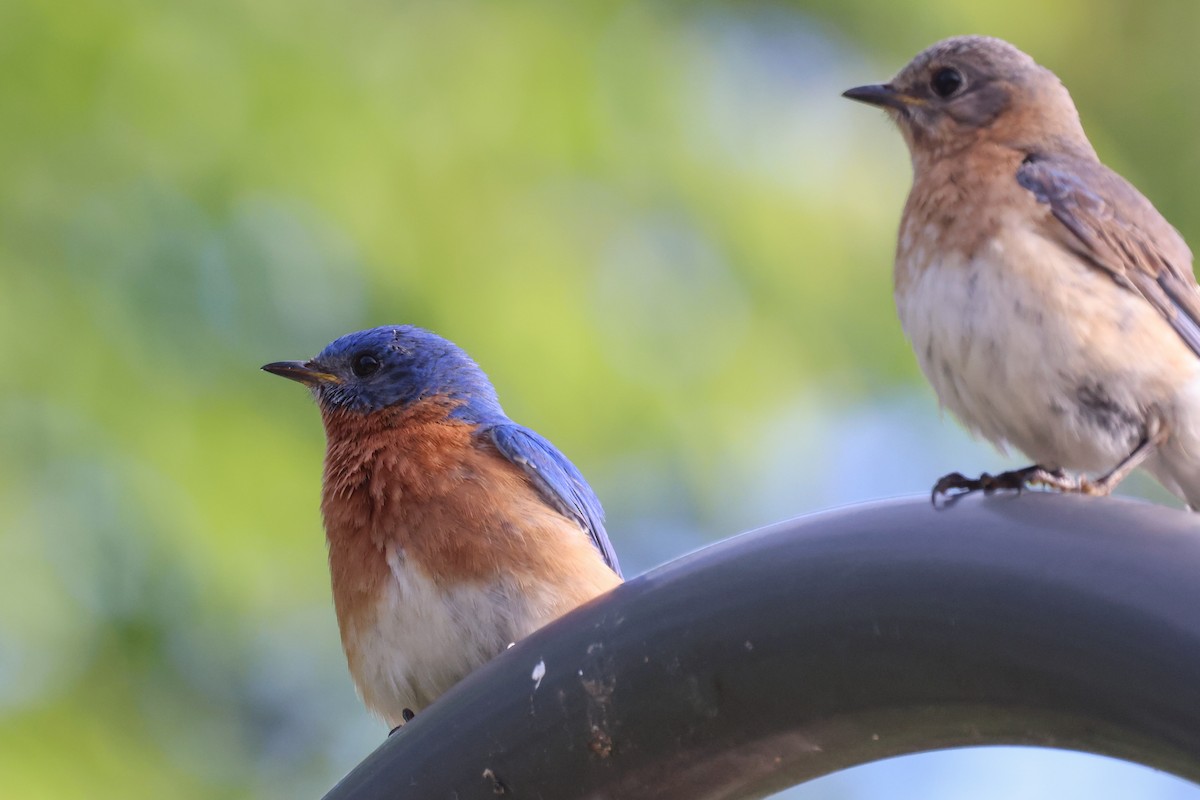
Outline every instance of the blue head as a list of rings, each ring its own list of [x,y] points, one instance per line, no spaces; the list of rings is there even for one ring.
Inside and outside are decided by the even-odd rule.
[[[485,374],[463,350],[451,342],[421,328],[404,325],[380,327],[348,334],[333,342],[308,362],[277,362],[263,366],[266,371],[301,382],[310,387],[323,411],[345,411],[367,414],[393,407],[403,407],[427,399],[444,399],[453,405],[452,416],[470,423],[493,423],[506,419],[493,388]]]

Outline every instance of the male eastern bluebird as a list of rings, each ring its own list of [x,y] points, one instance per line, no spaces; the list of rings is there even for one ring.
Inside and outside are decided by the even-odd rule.
[[[1002,447],[1009,442],[1037,463],[1024,469],[971,480],[955,472],[936,482],[934,494],[1041,484],[1066,491],[1105,495],[1140,464],[1196,509],[1200,504],[1200,294],[1191,266],[1191,253],[1179,234],[1133,186],[1101,163],[1086,136],[1069,93],[1055,75],[1006,42],[976,35],[943,40],[921,53],[889,83],[851,88],[844,96],[884,108],[899,127],[910,152],[915,177],[901,219],[894,271],[894,292],[902,326],[941,402],[974,432]]]
[[[622,582],[619,566],[604,527],[602,505],[577,468],[544,437],[509,420],[485,374],[461,348],[434,334],[414,326],[393,326],[351,333],[336,340],[309,362],[273,362],[262,369],[307,384],[319,405],[327,438],[322,498],[335,609],[350,672],[366,706],[395,728],[480,665],[545,624]]]

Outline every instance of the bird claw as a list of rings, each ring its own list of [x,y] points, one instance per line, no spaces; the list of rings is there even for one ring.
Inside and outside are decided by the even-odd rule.
[[[933,488],[931,498],[935,505],[938,497],[943,496],[949,500],[978,491],[990,494],[997,490],[1012,490],[1021,491],[1028,482],[1022,471],[1003,472],[994,476],[988,473],[983,473],[977,478],[969,478],[958,472],[951,473],[940,478]]]
[[[389,738],[394,735],[404,727],[404,725],[411,721],[415,716],[415,712],[405,707],[402,711],[402,723],[392,728],[388,734]]]
[[[1072,476],[1059,469],[1052,470],[1036,465],[1020,469],[1007,471],[996,475],[984,473],[977,478],[969,478],[957,472],[945,475],[936,482],[931,492],[931,502],[936,506],[939,497],[945,497],[948,502],[979,490],[989,495],[998,490],[1016,491],[1019,495],[1025,488],[1043,486],[1064,493],[1079,493],[1089,495],[1107,494],[1106,487],[1093,482],[1084,476]]]
[[[986,473],[979,479],[971,479],[958,472],[954,472],[943,476],[936,482],[931,492],[931,503],[936,506],[938,498],[943,496],[950,500],[954,498],[983,488],[982,483],[982,477],[988,477]]]

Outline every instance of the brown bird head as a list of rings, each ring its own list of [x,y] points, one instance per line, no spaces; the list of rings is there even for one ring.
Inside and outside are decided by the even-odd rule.
[[[981,36],[961,36],[940,41],[920,53],[888,83],[855,87],[843,93],[845,97],[884,108],[898,125],[912,154],[914,165],[937,160],[985,140],[1026,152],[1045,151],[1095,155],[1084,133],[1071,97],[1058,78],[1016,47],[1000,39]]]

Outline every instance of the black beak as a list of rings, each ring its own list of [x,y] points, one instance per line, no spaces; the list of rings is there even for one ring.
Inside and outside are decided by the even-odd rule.
[[[315,387],[327,383],[340,383],[341,379],[335,375],[322,371],[313,362],[287,361],[268,363],[261,368],[269,373],[297,381],[311,387]]]
[[[868,104],[887,108],[904,109],[914,104],[916,99],[902,93],[889,84],[875,84],[856,87],[843,91],[843,97]]]

